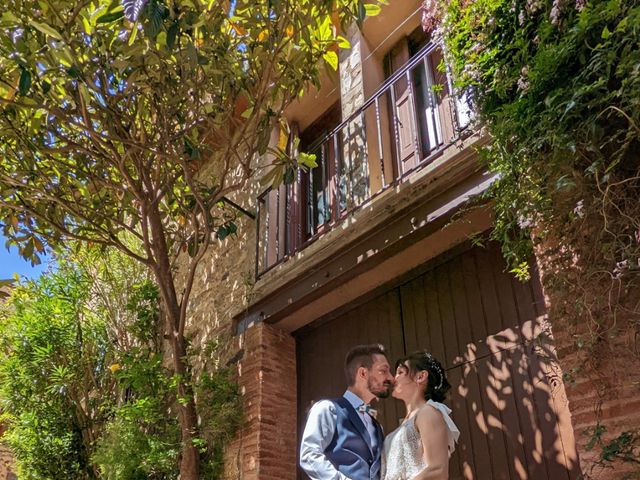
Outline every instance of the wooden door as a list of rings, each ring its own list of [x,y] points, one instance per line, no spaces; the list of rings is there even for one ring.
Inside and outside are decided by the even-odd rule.
[[[302,429],[310,401],[340,394],[344,389],[342,361],[347,350],[358,343],[381,342],[388,347],[391,361],[404,353],[424,348],[432,352],[445,366],[452,389],[447,402],[453,410],[453,417],[461,432],[460,442],[451,462],[450,479],[486,479],[571,480],[578,477],[578,462],[566,399],[545,315],[540,286],[535,271],[531,282],[521,283],[504,271],[504,263],[496,246],[487,249],[475,247],[430,262],[419,276],[340,316],[308,327],[298,334],[299,396],[299,422]],[[394,429],[403,413],[403,406],[395,400],[381,401],[382,423],[387,433]]]
[[[425,347],[444,363],[452,387],[449,403],[462,433],[459,446],[452,460],[450,479],[540,479],[569,480],[577,476],[577,458],[567,405],[548,326],[545,321],[543,300],[536,271],[531,282],[521,283],[505,271],[505,265],[498,248],[494,245],[488,249],[474,248],[438,266],[401,287],[403,322],[407,351]]]
[[[438,146],[443,143],[448,143],[453,139],[456,133],[456,127],[453,120],[452,103],[449,80],[447,73],[440,70],[440,65],[444,60],[443,52],[437,48],[428,58],[428,69],[433,76],[433,84],[439,86],[439,90],[437,94],[432,91],[432,95],[437,105],[437,127],[439,130]]]
[[[392,120],[395,127],[396,137],[396,154],[398,158],[398,163],[400,171],[400,175],[410,170],[417,165],[416,159],[419,155],[417,151],[415,116],[413,97],[408,79],[403,76],[396,81],[392,88],[393,117]],[[394,47],[389,55],[389,64],[390,74],[398,70],[407,63],[410,57],[408,47],[406,41],[401,41]]]
[[[336,220],[340,213],[339,208],[345,201],[344,192],[338,192],[340,181],[341,169],[339,153],[335,151],[333,137],[317,146],[310,152],[309,147],[315,144],[341,122],[341,109],[340,102],[336,102],[300,134],[300,140],[299,151],[316,154],[317,167],[308,171],[300,176],[301,197],[305,207],[301,218],[305,219],[307,224],[302,241],[323,231],[327,224]]]

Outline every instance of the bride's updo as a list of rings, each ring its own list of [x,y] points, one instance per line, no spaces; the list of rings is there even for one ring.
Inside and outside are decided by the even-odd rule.
[[[398,360],[396,367],[400,365],[408,365],[410,375],[415,375],[421,371],[428,371],[427,385],[424,394],[425,400],[432,400],[438,402],[443,402],[451,386],[446,378],[445,372],[440,362],[432,356],[429,352],[424,350],[414,352],[407,356]]]

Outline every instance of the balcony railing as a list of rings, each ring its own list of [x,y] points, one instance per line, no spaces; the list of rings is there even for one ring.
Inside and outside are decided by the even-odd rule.
[[[300,173],[293,183],[266,191],[258,197],[258,213],[256,259],[256,277],[260,276],[321,236],[353,212],[393,185],[403,181],[410,173],[427,165],[458,137],[468,124],[470,115],[466,100],[453,97],[450,78],[444,69],[442,50],[431,42],[410,58],[408,62],[392,74],[364,104],[341,123],[307,147],[305,151],[316,154],[318,167],[306,173]]]

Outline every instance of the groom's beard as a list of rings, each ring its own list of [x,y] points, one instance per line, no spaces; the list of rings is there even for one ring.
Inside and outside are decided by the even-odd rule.
[[[389,397],[393,388],[393,382],[385,381],[381,387],[375,388],[370,378],[368,381],[368,390],[378,398],[382,399]]]

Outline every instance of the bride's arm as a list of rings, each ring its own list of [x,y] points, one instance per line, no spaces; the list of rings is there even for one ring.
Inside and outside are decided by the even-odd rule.
[[[447,427],[442,414],[433,407],[429,406],[420,410],[416,418],[416,426],[420,436],[423,449],[423,458],[427,466],[415,476],[412,480],[447,480],[449,472],[448,437]]]

